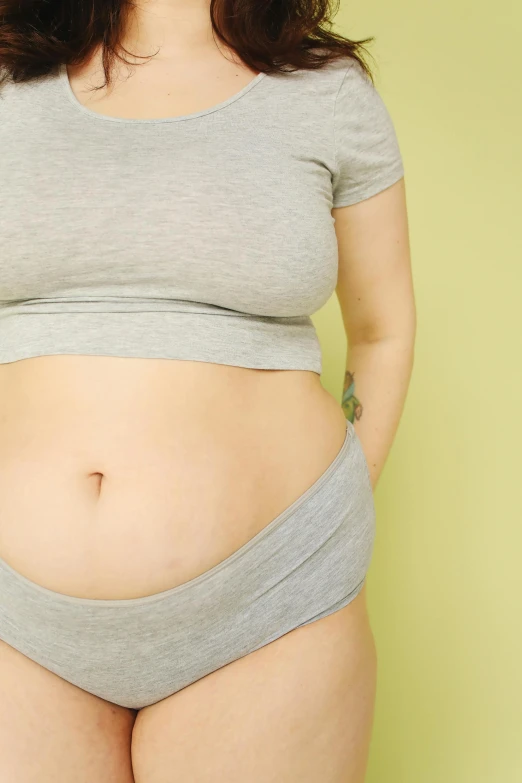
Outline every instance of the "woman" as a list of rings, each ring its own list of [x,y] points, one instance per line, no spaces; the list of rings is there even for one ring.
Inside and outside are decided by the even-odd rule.
[[[373,712],[376,663],[363,586],[375,536],[373,490],[397,428],[410,377],[415,327],[402,162],[392,122],[354,43],[326,31],[327,3],[208,0],[109,0],[56,4],[4,2],[0,4],[0,57],[5,76],[0,93],[0,242],[0,596],[0,779],[26,783],[294,782],[359,783],[364,778]],[[336,290],[351,350],[342,405],[321,386],[321,350],[310,318]]]

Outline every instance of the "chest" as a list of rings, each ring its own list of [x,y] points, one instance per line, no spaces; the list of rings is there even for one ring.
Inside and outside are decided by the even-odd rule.
[[[57,135],[57,129],[33,122],[20,137],[0,139],[9,152],[0,159],[0,242],[3,250],[0,265],[0,299],[6,300],[93,293],[187,297],[266,314],[291,315],[314,312],[331,296],[337,277],[337,243],[331,211],[331,178],[312,139],[295,145],[274,118],[255,127],[247,123],[225,128],[223,112],[186,122],[130,125],[93,120]]]

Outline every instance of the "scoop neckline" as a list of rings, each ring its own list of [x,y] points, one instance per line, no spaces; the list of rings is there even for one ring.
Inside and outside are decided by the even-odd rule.
[[[79,111],[85,115],[97,120],[134,124],[155,124],[176,122],[196,119],[223,109],[238,100],[255,87],[267,74],[263,71],[258,74],[238,92],[227,99],[206,109],[193,113],[171,117],[157,118],[130,118],[114,117],[96,112],[85,106],[78,100],[71,87],[66,64],[62,63],[59,69],[59,82],[71,104]]]

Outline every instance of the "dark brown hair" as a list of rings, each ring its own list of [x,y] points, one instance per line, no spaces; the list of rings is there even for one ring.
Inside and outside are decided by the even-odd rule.
[[[127,51],[120,42],[127,19],[135,7],[133,0],[0,0],[0,85],[9,77],[13,82],[23,82],[50,74],[62,63],[78,65],[87,60],[95,49],[102,46],[102,60],[106,82],[95,89],[100,89],[111,82],[111,69],[116,58],[127,63],[120,54],[120,50],[135,57],[143,57]],[[339,8],[339,0],[332,6],[332,0],[210,0],[210,13],[213,31],[228,48],[236,53],[245,64],[255,70],[273,73],[299,69],[316,69],[335,59],[349,57],[356,59],[373,82],[373,76],[362,56],[364,44],[373,42],[373,37],[358,41],[348,39],[332,31],[332,18]]]

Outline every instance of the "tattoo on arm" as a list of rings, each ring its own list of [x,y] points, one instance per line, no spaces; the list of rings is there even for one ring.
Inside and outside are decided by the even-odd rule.
[[[347,370],[345,374],[342,399],[342,407],[346,417],[353,423],[355,419],[359,420],[362,416],[363,408],[360,402],[354,395],[355,387],[355,380],[354,373]]]

